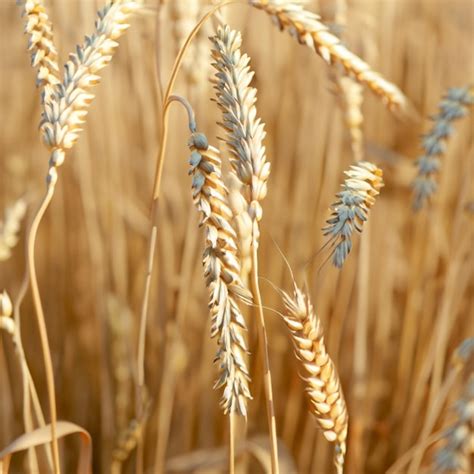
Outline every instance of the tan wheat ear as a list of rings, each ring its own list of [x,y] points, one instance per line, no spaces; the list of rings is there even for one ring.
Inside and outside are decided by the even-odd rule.
[[[341,385],[336,367],[327,352],[324,341],[323,327],[313,308],[312,304],[308,296],[295,286],[293,297],[282,291],[283,300],[286,310],[284,319],[293,341],[295,355],[301,365],[303,372],[301,376],[305,384],[305,389],[310,401],[310,411],[314,414],[328,442],[335,443],[335,455],[334,462],[338,474],[343,473],[348,427],[348,413]]]
[[[328,63],[338,62],[358,81],[364,84],[375,93],[381,97],[388,107],[397,110],[402,110],[408,106],[408,102],[400,89],[376,72],[365,62],[345,47],[338,38],[329,31],[328,27],[321,22],[319,16],[309,11],[304,9],[303,2],[282,0],[248,0],[251,5],[269,14],[281,30],[286,30],[301,43],[311,48]]]
[[[21,222],[25,215],[27,206],[24,198],[20,198],[14,203],[6,209],[3,221],[0,221],[0,262],[9,259],[12,251],[18,242],[18,234],[20,230]]]
[[[49,101],[55,86],[60,83],[60,76],[58,62],[58,56],[53,37],[53,29],[42,0],[17,0],[17,4],[22,7],[22,16],[26,18],[25,32],[28,36],[28,49],[31,54],[31,64],[37,70],[36,83],[41,92],[42,102],[44,103]]]

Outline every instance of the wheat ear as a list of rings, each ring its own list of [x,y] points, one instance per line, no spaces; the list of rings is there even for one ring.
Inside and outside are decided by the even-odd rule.
[[[463,117],[467,114],[467,107],[474,104],[474,87],[467,87],[463,88],[450,88],[439,105],[439,113],[432,117],[434,124],[431,130],[423,136],[422,145],[425,154],[418,158],[415,163],[418,169],[418,173],[413,185],[414,192],[413,207],[416,211],[420,210],[430,199],[437,189],[436,175],[440,172],[440,157],[445,153],[446,147],[445,141],[450,137],[453,132],[452,122]]]
[[[456,402],[454,406],[454,410],[456,414],[456,420],[451,427],[446,430],[444,438],[444,444],[434,455],[433,472],[437,474],[450,472],[463,473],[471,472],[470,458],[472,453],[474,438],[474,375],[471,373],[468,380],[462,395]]]
[[[260,232],[259,224],[263,214],[261,203],[267,193],[267,182],[270,172],[270,163],[266,161],[266,153],[263,141],[265,136],[264,125],[258,117],[255,105],[256,101],[256,89],[250,86],[253,74],[249,66],[250,58],[240,51],[242,39],[239,32],[225,26],[217,28],[217,34],[211,38],[213,45],[212,55],[216,72],[213,80],[216,93],[216,101],[222,112],[222,120],[220,124],[226,133],[224,139],[231,154],[231,163],[233,172],[240,183],[243,198],[246,202],[248,209],[240,209],[237,219],[239,226],[239,245],[243,256],[248,249],[246,242],[251,238],[251,284],[253,296],[258,312],[258,323],[259,338],[262,349],[267,416],[271,445],[271,457],[272,473],[279,474],[276,422],[268,348],[268,343],[258,278],[258,248]]]
[[[36,85],[41,91],[42,102],[44,103],[49,101],[55,86],[60,83],[60,76],[58,62],[58,56],[53,37],[53,29],[42,0],[18,0],[16,3],[22,7],[22,15],[26,20],[24,33],[28,35],[28,49],[31,55],[31,64],[37,70],[36,79]]]
[[[26,202],[24,198],[20,198],[10,206],[6,208],[4,220],[0,222],[0,262],[9,259],[12,251],[18,241],[18,235],[22,221],[26,212]]]
[[[294,351],[303,371],[302,378],[306,385],[305,389],[310,401],[310,411],[314,414],[328,442],[335,443],[335,455],[334,462],[338,474],[343,473],[348,427],[348,414],[342,389],[336,367],[327,352],[325,345],[322,325],[320,320],[315,313],[309,297],[305,294],[295,285],[293,296],[282,292],[286,312],[283,318],[290,332],[294,345]]]
[[[231,224],[232,214],[227,202],[228,191],[222,180],[221,169],[221,160],[217,149],[209,145],[205,134],[193,132],[189,141],[191,152],[190,163],[191,167],[189,172],[192,177],[193,201],[201,216],[200,225],[205,226],[205,250],[203,256],[204,275],[210,295],[209,304],[212,322],[211,327],[211,337],[218,337],[219,349],[216,356],[220,368],[221,374],[214,388],[225,387],[221,401],[221,405],[225,413],[237,413],[247,416],[247,400],[251,398],[250,391],[248,386],[249,374],[243,354],[247,352],[247,347],[242,330],[246,327],[238,302],[251,303],[251,295],[242,284],[240,277],[240,263],[237,257],[236,234]]]
[[[382,170],[370,162],[362,161],[353,165],[345,173],[347,177],[342,186],[342,191],[336,194],[337,200],[331,207],[333,211],[331,217],[327,221],[327,226],[323,228],[323,234],[330,237],[329,241],[332,245],[333,263],[337,268],[341,268],[352,248],[352,234],[354,229],[361,233],[363,224],[367,219],[369,210],[375,202],[375,198],[383,185]]]
[[[380,97],[391,109],[402,110],[407,106],[407,100],[399,88],[385,79],[365,62],[345,47],[337,37],[331,33],[327,27],[320,21],[320,17],[312,12],[304,9],[303,2],[282,0],[249,0],[250,4],[270,15],[280,30],[286,30],[301,43],[311,48],[328,63],[338,62],[359,82],[365,85]]]

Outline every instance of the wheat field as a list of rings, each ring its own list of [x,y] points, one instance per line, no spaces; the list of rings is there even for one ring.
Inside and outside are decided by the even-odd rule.
[[[284,0],[225,2],[204,0],[30,0],[0,2],[0,293],[0,398],[0,473],[67,472],[122,473],[334,473],[369,474],[474,472],[474,246],[474,115],[474,7],[470,0],[312,0],[301,4]],[[200,19],[220,3],[226,4],[193,35],[171,89],[166,90],[181,48]],[[35,217],[41,203],[49,203],[41,220]]]

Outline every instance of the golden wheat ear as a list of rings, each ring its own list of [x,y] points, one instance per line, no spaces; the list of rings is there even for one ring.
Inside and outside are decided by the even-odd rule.
[[[200,215],[200,225],[205,229],[205,247],[203,255],[204,278],[209,291],[209,307],[211,318],[211,337],[217,337],[219,347],[215,360],[219,365],[220,375],[213,388],[224,387],[221,403],[224,413],[247,415],[247,403],[251,396],[249,385],[250,378],[244,355],[248,352],[244,333],[246,326],[239,304],[251,304],[252,296],[242,283],[240,262],[237,256],[236,234],[232,225],[233,215],[228,203],[228,191],[223,181],[221,160],[219,150],[210,145],[205,134],[197,132],[193,110],[188,101],[180,96],[171,96],[170,100],[179,101],[187,110],[191,135],[188,144],[191,151],[189,174],[192,178],[192,195],[194,204]]]
[[[275,0],[249,0],[249,4],[269,14],[281,31],[286,31],[300,43],[311,48],[328,63],[338,62],[343,66],[347,73],[366,86],[381,98],[391,109],[402,110],[408,107],[408,101],[398,87],[385,79],[360,58],[345,47],[337,37],[331,33],[326,25],[320,21],[320,17],[304,8],[304,2],[299,1]]]
[[[354,229],[361,233],[363,224],[367,220],[369,209],[375,204],[375,199],[383,185],[382,170],[370,162],[362,161],[353,165],[345,173],[347,177],[342,186],[342,191],[336,194],[337,200],[331,207],[333,210],[331,216],[327,221],[327,226],[323,228],[323,234],[330,237],[329,241],[332,245],[333,264],[338,268],[342,267],[352,248],[352,236]]]
[[[343,473],[348,427],[348,414],[343,392],[336,367],[326,350],[322,325],[314,310],[310,298],[295,285],[292,297],[286,292],[281,292],[286,311],[283,319],[288,329],[293,342],[295,355],[301,365],[302,371],[301,377],[305,384],[305,389],[310,402],[310,411],[315,417],[326,439],[331,443],[335,443],[335,455],[334,462],[338,473]]]

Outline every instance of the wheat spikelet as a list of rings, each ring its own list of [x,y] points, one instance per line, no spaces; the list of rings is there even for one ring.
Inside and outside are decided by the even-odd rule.
[[[352,248],[352,234],[354,229],[361,233],[363,223],[367,220],[369,208],[375,203],[375,199],[383,185],[382,170],[370,162],[363,161],[353,165],[345,173],[347,177],[342,187],[342,191],[336,194],[337,200],[331,207],[333,210],[330,219],[327,220],[327,226],[323,228],[323,235],[330,235],[330,241],[335,247],[333,250],[333,264],[340,269]]]
[[[12,303],[7,293],[4,289],[0,296],[0,330],[3,330],[12,336],[15,330],[15,325],[13,319],[11,318],[13,310]]]
[[[302,377],[306,385],[305,389],[311,403],[310,409],[322,430],[325,437],[328,441],[335,444],[335,456],[334,461],[338,474],[343,472],[348,426],[348,415],[345,401],[336,367],[327,353],[325,345],[322,325],[320,320],[315,313],[309,297],[295,286],[293,297],[282,291],[283,300],[286,310],[284,320],[290,332],[294,345],[295,355],[300,362],[303,370]]]
[[[452,426],[446,430],[444,438],[444,445],[434,453],[433,473],[465,473],[470,472],[471,468],[469,459],[474,451],[474,375],[471,373],[461,398],[455,403],[454,408],[456,415],[456,420]]]
[[[430,199],[437,189],[436,175],[439,173],[440,165],[440,157],[445,153],[446,147],[445,142],[453,132],[452,122],[463,117],[467,114],[467,106],[474,104],[474,89],[468,87],[464,88],[450,88],[439,105],[439,113],[432,118],[434,124],[431,130],[423,136],[422,146],[424,150],[424,154],[415,161],[418,168],[418,174],[413,184],[414,194],[413,206],[414,210],[420,210]]]
[[[26,211],[26,201],[22,198],[20,198],[12,205],[7,208],[5,212],[5,216],[3,221],[0,221],[0,262],[6,260],[11,256],[11,252],[18,242],[18,235],[20,228],[21,222],[25,215]]]
[[[219,27],[217,33],[211,40],[214,46],[212,54],[214,61],[213,65],[216,70],[214,85],[216,92],[216,101],[223,114],[221,126],[225,130],[226,134],[224,138],[232,156],[231,164],[236,175],[242,184],[244,195],[249,205],[249,214],[253,220],[260,221],[262,216],[260,201],[264,199],[267,193],[267,182],[270,172],[270,163],[266,161],[266,155],[263,140],[265,136],[264,125],[257,115],[255,106],[257,90],[249,85],[254,74],[249,67],[250,58],[245,54],[240,53],[241,33],[227,27]]]
[[[48,181],[53,187],[57,179],[57,172],[56,168],[64,162],[66,150],[72,148],[77,140],[94,96],[91,90],[100,80],[99,72],[109,64],[118,46],[117,40],[129,27],[130,16],[139,8],[139,2],[132,0],[123,0],[109,3],[99,11],[94,34],[85,38],[85,44],[76,47],[76,52],[71,54],[69,60],[65,66],[64,78],[61,84],[56,86],[51,96],[51,100],[46,103],[41,122],[41,129],[45,145],[51,150],[50,165],[48,173]]]
[[[224,413],[233,412],[246,416],[247,412],[246,405],[251,396],[248,385],[249,375],[243,355],[248,350],[243,334],[245,323],[237,301],[250,302],[251,296],[242,284],[240,277],[240,263],[237,257],[236,234],[231,224],[232,214],[227,202],[228,192],[222,180],[221,171],[221,162],[218,150],[208,144],[207,138],[202,133],[193,133],[188,144],[192,152],[190,159],[193,194],[194,203],[201,215],[201,225],[205,225],[205,250],[203,256],[204,275],[210,294],[209,306],[211,315],[211,337],[218,337],[219,349],[216,356],[221,372],[220,378],[216,381],[215,388],[225,386],[221,402]]]
[[[282,0],[248,0],[251,5],[264,11],[271,16],[277,26],[282,30],[286,30],[301,43],[316,51],[327,63],[338,62],[358,81],[365,85],[382,98],[389,107],[395,109],[402,109],[406,107],[407,101],[403,94],[396,86],[385,79],[378,73],[372,70],[370,66],[356,55],[347,49],[336,36],[332,34],[329,30],[320,20],[319,16],[304,9],[302,2]]]
[[[31,64],[37,70],[36,83],[37,87],[41,89],[42,102],[48,102],[56,85],[60,83],[60,79],[57,50],[54,44],[52,25],[47,14],[42,0],[18,0],[16,3],[22,7],[22,14],[26,19],[25,32],[28,36],[28,49],[31,54]]]

